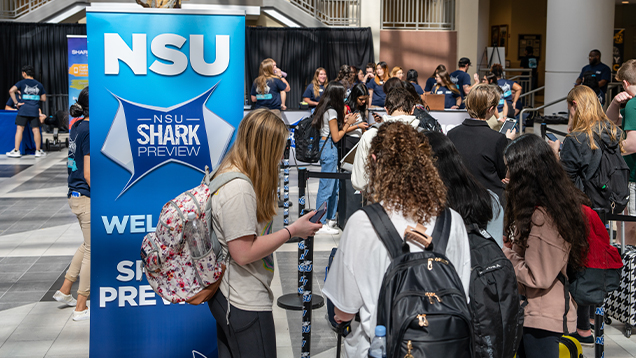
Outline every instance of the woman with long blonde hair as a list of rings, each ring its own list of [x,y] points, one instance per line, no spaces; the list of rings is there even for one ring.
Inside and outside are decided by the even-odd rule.
[[[286,100],[286,92],[290,91],[289,84],[283,76],[282,71],[277,67],[276,63],[273,59],[269,58],[262,61],[259,67],[259,75],[254,81],[250,94],[254,109],[263,107],[271,110],[280,117],[280,110],[286,110],[287,108],[285,104]]]
[[[445,95],[445,109],[458,109],[461,105],[462,101],[461,94],[459,90],[455,84],[451,80],[448,71],[444,69],[440,71],[436,71],[435,77],[436,81],[435,85],[431,91],[431,94],[441,94]]]
[[[576,86],[569,93],[567,98],[569,117],[568,129],[569,133],[564,140],[560,155],[561,163],[567,174],[577,188],[585,193],[586,183],[594,174],[599,167],[602,156],[601,142],[609,149],[623,151],[623,145],[622,130],[607,117],[603,110],[596,93],[590,88],[586,86]],[[577,330],[573,335],[584,345],[590,346],[594,344],[590,323],[590,306],[579,305],[577,312]],[[555,153],[559,154],[560,141],[555,142],[549,141],[550,145]]]
[[[398,66],[395,66],[391,71],[390,76],[391,78],[396,77],[401,80],[404,80],[404,73],[402,68]]]
[[[307,87],[303,95],[303,101],[307,103],[311,107],[317,106],[320,99],[328,82],[327,74],[325,69],[321,67],[316,69],[313,79],[311,83]]]
[[[218,173],[236,172],[244,174],[249,180],[237,179],[229,182],[211,196],[214,229],[223,249],[228,255],[229,261],[219,289],[208,305],[217,323],[218,358],[247,356],[276,358],[276,339],[272,313],[273,295],[270,285],[274,275],[273,252],[292,237],[302,237],[313,236],[322,226],[309,221],[315,212],[308,213],[286,228],[272,232],[272,220],[276,214],[277,204],[278,164],[283,153],[288,133],[286,126],[271,110],[259,109],[249,113],[242,121],[232,148],[220,165]]]

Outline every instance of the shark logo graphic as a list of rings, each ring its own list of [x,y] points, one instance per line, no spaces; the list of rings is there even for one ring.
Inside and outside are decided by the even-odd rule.
[[[117,199],[133,185],[152,171],[170,162],[178,163],[203,172],[206,165],[215,168],[221,161],[227,149],[235,129],[234,127],[206,107],[207,102],[220,83],[216,83],[213,87],[200,95],[185,102],[166,108],[134,103],[113,94],[119,103],[119,107],[101,150],[104,155],[131,173],[131,177],[122,190]]]

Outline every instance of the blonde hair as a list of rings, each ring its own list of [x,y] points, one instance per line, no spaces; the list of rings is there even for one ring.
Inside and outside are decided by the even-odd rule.
[[[581,85],[573,88],[568,94],[567,101],[570,106],[576,104],[575,111],[572,120],[572,126],[571,133],[576,132],[585,133],[589,140],[590,148],[594,150],[598,148],[594,139],[594,133],[601,134],[607,127],[607,131],[612,141],[619,140],[620,152],[624,152],[622,140],[622,134],[617,127],[606,115],[603,110],[597,95],[591,88]],[[573,136],[569,133],[568,136]]]
[[[317,98],[319,95],[320,83],[318,78],[321,71],[324,71],[326,75],[326,71],[324,68],[320,67],[316,69],[312,82],[313,86],[314,97]],[[326,89],[326,87],[328,83],[328,78],[326,77],[323,85]]]
[[[616,79],[620,81],[627,81],[631,85],[636,85],[636,59],[630,59],[624,63],[618,70],[616,75]]]
[[[401,67],[397,66],[395,66],[391,71],[390,75],[391,79],[392,77],[396,77],[397,76],[397,72],[402,71],[404,70]]]
[[[239,126],[235,142],[229,152],[220,165],[219,173],[229,171],[234,167],[247,176],[252,182],[256,196],[257,208],[257,221],[261,223],[271,221],[276,214],[277,207],[278,165],[282,157],[286,141],[289,134],[287,127],[275,114],[268,109],[262,108],[253,111],[244,117]]]
[[[380,61],[376,66],[376,75],[374,81],[379,85],[381,81],[385,82],[389,79],[388,66],[385,61]],[[383,70],[383,75],[381,79],[379,75],[377,75],[377,67],[380,66]]]
[[[274,73],[274,65],[275,61],[271,58],[267,58],[260,63],[259,70],[259,75],[255,80],[257,87],[257,92],[260,94],[265,94],[267,85],[267,80],[271,78],[278,78]]]
[[[466,98],[465,102],[468,113],[472,118],[483,119],[488,119],[486,116],[489,108],[498,106],[500,98],[500,92],[497,85],[487,84],[478,84],[470,90]]]

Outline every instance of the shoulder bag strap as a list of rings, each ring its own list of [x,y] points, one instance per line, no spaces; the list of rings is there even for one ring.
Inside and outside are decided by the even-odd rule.
[[[452,219],[452,215],[450,209],[446,208],[437,218],[433,231],[432,235],[433,251],[437,253],[445,255],[446,249],[448,244]]]
[[[584,178],[587,183],[590,180],[598,170],[600,167],[600,163],[602,158],[602,154],[606,149],[605,143],[600,139],[597,133],[593,132],[593,141],[597,144],[598,150],[594,154],[591,160],[587,170]]]
[[[389,253],[389,256],[393,259],[403,253],[403,241],[396,230],[384,208],[379,203],[375,203],[361,208],[366,213],[370,220],[376,233],[383,243]]]
[[[565,311],[563,317],[563,329],[564,335],[567,335],[569,332],[567,325],[567,315],[569,311],[569,303],[570,299],[569,290],[569,282],[568,280],[560,271],[557,277],[561,282],[563,285],[564,289],[565,307]]]
[[[237,172],[226,172],[219,175],[212,180],[209,186],[211,194],[212,194],[219,190],[223,186],[229,182],[235,179],[242,179],[248,181],[252,185],[253,185],[251,181],[245,174]]]

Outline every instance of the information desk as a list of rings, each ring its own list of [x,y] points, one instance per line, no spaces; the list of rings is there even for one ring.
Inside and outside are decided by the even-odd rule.
[[[464,119],[469,118],[466,110],[446,110],[444,111],[431,111],[429,112],[433,117],[437,119],[441,126],[444,133],[447,133],[449,130],[462,123]],[[311,114],[311,110],[284,110],[286,111],[281,111],[282,117],[286,124],[290,126],[294,126],[301,120]],[[368,121],[371,125],[375,122],[371,113],[374,112],[381,116],[387,113],[383,109],[379,110],[370,109]],[[244,109],[244,115],[246,115],[251,111],[248,109]]]
[[[0,110],[0,155],[3,155],[7,152],[9,152],[14,149],[16,128],[15,119],[18,111]],[[20,147],[20,151],[22,155],[35,153],[35,144],[32,131],[30,125],[27,124],[23,133],[23,138]]]

